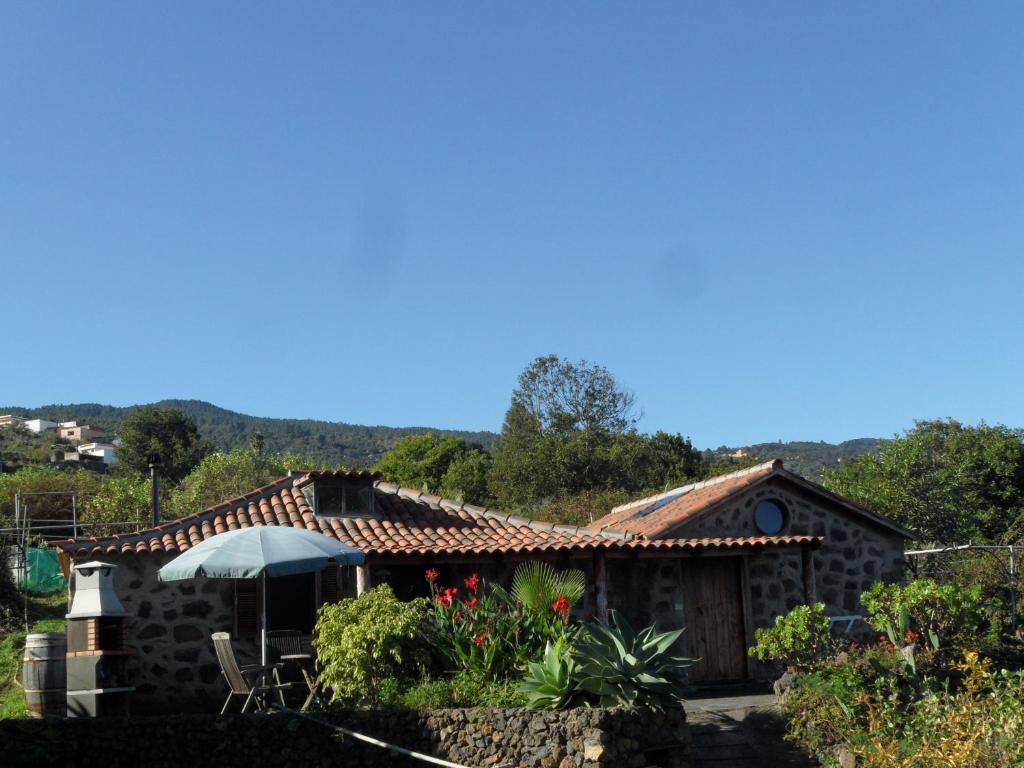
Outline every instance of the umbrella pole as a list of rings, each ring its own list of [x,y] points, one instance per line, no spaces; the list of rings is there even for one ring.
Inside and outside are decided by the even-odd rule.
[[[267,664],[267,611],[266,596],[267,586],[266,571],[264,570],[262,577],[262,599],[261,622],[261,663],[265,668]]]

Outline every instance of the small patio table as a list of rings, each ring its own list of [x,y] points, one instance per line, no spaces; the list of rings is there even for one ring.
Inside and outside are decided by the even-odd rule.
[[[298,630],[275,630],[267,633],[268,644],[276,653],[277,661],[297,667],[301,674],[308,693],[300,709],[303,713],[315,702],[320,702],[320,682],[315,673],[315,657],[310,651],[305,637]]]
[[[314,657],[309,654],[287,654],[280,657],[281,661],[295,663],[300,670],[308,690],[308,694],[299,710],[305,712],[315,702],[320,702],[320,679],[314,675]]]

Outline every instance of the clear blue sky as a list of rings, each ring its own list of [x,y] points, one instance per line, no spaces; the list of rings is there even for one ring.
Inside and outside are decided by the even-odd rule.
[[[380,424],[499,429],[517,373],[534,357],[547,352],[604,363],[634,392],[645,413],[641,428],[682,431],[702,447],[779,439],[838,439],[894,433],[918,418],[946,416],[1024,426],[1024,6],[1018,3],[358,3],[11,3],[0,7],[0,234],[2,314],[0,404],[91,401],[125,405],[168,397],[199,398],[251,414]]]

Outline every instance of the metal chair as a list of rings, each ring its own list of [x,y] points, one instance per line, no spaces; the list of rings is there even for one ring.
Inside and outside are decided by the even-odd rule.
[[[269,709],[269,703],[264,696],[276,693],[282,707],[285,707],[282,690],[291,687],[291,683],[281,683],[276,673],[282,664],[239,666],[234,651],[230,634],[225,632],[213,633],[212,638],[222,673],[228,682],[230,691],[220,714],[226,713],[234,696],[246,696],[241,712],[246,713],[253,704],[259,712]]]

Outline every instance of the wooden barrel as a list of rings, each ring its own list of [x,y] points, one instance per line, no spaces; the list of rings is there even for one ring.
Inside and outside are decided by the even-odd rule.
[[[29,717],[39,718],[52,716],[61,717],[66,716],[66,635],[62,633],[45,633],[41,634],[31,634],[26,637],[22,678],[26,696]]]

